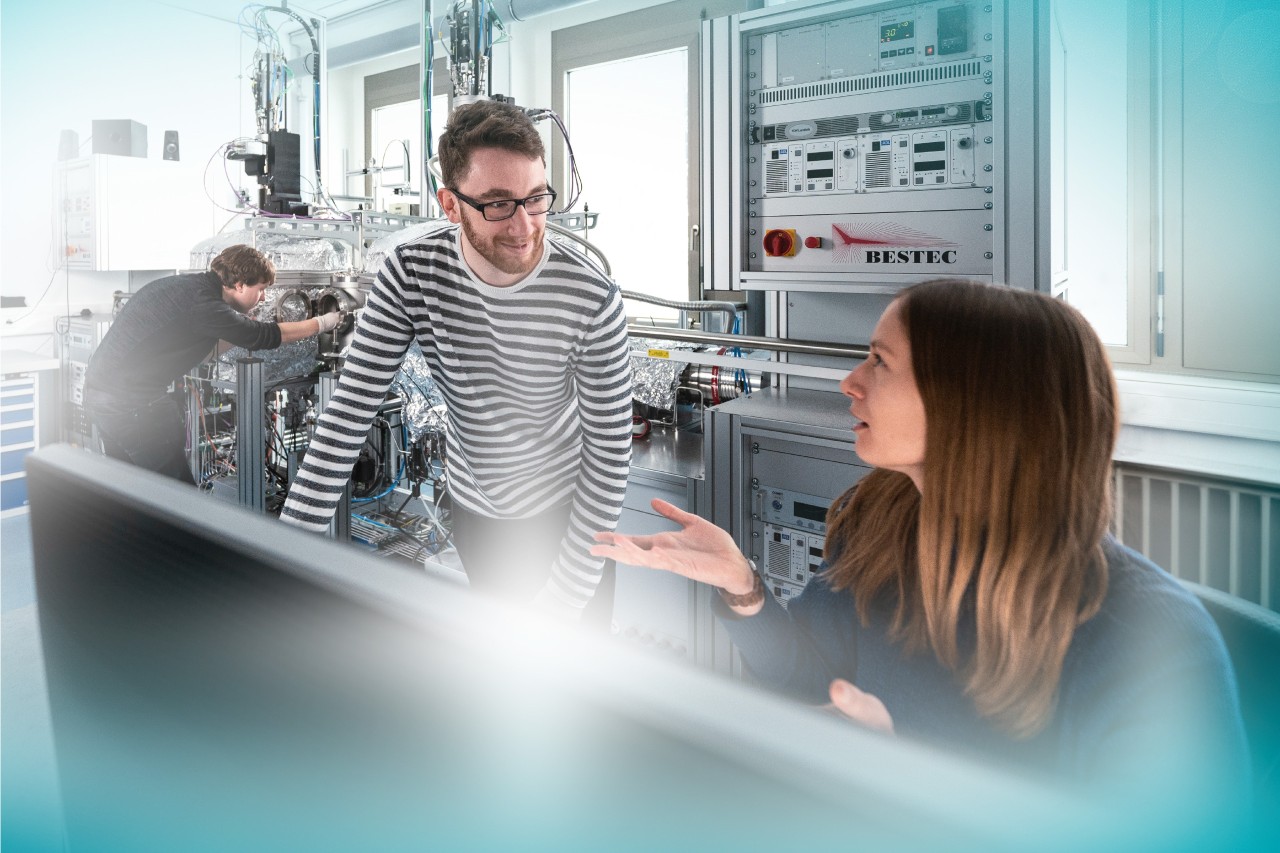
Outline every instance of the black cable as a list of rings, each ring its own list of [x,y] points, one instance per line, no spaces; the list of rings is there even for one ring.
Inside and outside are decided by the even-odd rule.
[[[410,500],[416,497],[421,497],[421,493],[420,484],[415,481],[412,485],[411,490],[399,507],[394,512],[394,517],[398,518]]]
[[[48,293],[59,272],[65,271],[67,267],[61,267],[54,270],[49,281],[44,290],[31,307],[31,311],[15,319],[6,320],[6,325],[11,325],[25,319],[33,314]],[[67,304],[70,305],[69,281],[68,275],[68,283]],[[67,318],[69,323],[69,316]]]
[[[546,114],[554,121],[564,140],[567,152],[569,171],[569,185],[565,188],[569,199],[562,208],[561,212],[569,211],[575,206],[580,196],[583,187],[581,177],[576,164],[576,160],[566,126],[560,116],[552,110],[547,110]]]

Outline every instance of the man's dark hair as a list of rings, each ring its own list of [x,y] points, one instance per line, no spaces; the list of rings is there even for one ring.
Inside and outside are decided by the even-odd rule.
[[[545,149],[539,133],[521,108],[502,102],[483,100],[460,106],[454,110],[439,141],[439,159],[442,177],[446,187],[455,187],[468,173],[472,151],[479,148],[499,148],[531,158],[538,157],[545,161]]]
[[[210,269],[219,276],[223,287],[232,287],[241,282],[248,286],[254,286],[265,283],[270,284],[274,282],[276,270],[272,261],[259,251],[251,246],[241,244],[232,246],[224,250],[210,262]]]

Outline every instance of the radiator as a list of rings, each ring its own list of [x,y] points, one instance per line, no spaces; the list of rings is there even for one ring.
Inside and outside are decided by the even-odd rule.
[[[1139,551],[1177,577],[1194,581],[1280,612],[1280,488],[1118,463],[1114,470],[1116,508],[1113,531],[1124,544]]]

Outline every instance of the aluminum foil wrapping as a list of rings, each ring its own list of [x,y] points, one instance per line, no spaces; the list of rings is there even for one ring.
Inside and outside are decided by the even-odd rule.
[[[354,264],[353,246],[349,243],[336,238],[259,230],[243,229],[200,241],[190,252],[190,269],[208,269],[212,259],[229,246],[244,244],[253,245],[271,259],[277,270],[327,271],[336,272],[349,270]]]
[[[290,379],[309,375],[314,371],[318,358],[318,349],[316,339],[311,337],[296,342],[285,344],[275,349],[250,352],[241,347],[233,347],[219,356],[214,367],[214,378],[227,382],[234,382],[236,377],[236,363],[239,359],[251,356],[263,359],[263,380],[265,385],[271,385]]]
[[[311,336],[295,342],[284,344],[275,349],[258,351],[251,353],[242,347],[232,347],[218,357],[214,367],[214,378],[227,382],[234,382],[237,360],[253,355],[264,360],[263,381],[268,385],[298,377],[308,376],[314,371],[319,355],[317,337]],[[301,290],[313,301],[323,289],[319,287],[298,288],[275,285],[265,289],[263,301],[247,315],[253,319],[265,322],[276,322],[278,303],[281,298],[295,290]],[[305,317],[289,315],[279,319],[295,321]]]
[[[230,246],[244,244],[253,245],[253,234],[244,229],[216,235],[199,242],[189,252],[189,268],[193,270],[208,270],[213,258]]]
[[[633,398],[640,402],[667,411],[674,411],[677,386],[681,375],[688,363],[672,359],[656,359],[632,355],[631,359]],[[631,347],[633,351],[661,350],[670,352],[693,349],[688,343],[646,338],[632,338]]]
[[[373,241],[365,251],[362,272],[376,275],[381,268],[385,257],[398,246],[417,239],[426,234],[437,229],[446,224],[445,220],[437,219],[412,225],[403,229],[386,234]]]
[[[415,440],[425,433],[447,434],[446,405],[442,394],[432,378],[424,355],[416,342],[411,343],[391,388],[400,395],[404,402],[403,416],[408,429],[410,440]]]

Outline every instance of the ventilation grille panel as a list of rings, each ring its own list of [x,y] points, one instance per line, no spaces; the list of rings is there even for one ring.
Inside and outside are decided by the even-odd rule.
[[[765,571],[772,577],[791,582],[790,573],[790,547],[788,543],[769,541],[767,545]]]
[[[846,135],[856,133],[860,127],[857,115],[833,119],[824,119],[817,121],[817,136]]]
[[[769,193],[779,193],[788,191],[788,162],[784,160],[768,161],[765,167],[765,190]]]
[[[1116,508],[1116,537],[1174,575],[1227,593],[1280,612],[1280,489],[1238,483],[1137,466],[1117,464],[1115,472]]]
[[[982,77],[982,64],[980,60],[973,59],[945,65],[941,65],[891,72],[875,73],[866,75],[764,90],[759,93],[759,101],[763,106],[811,99],[877,91],[899,87]]]
[[[865,161],[865,185],[869,188],[889,187],[891,179],[891,156],[889,151],[867,154]]]

